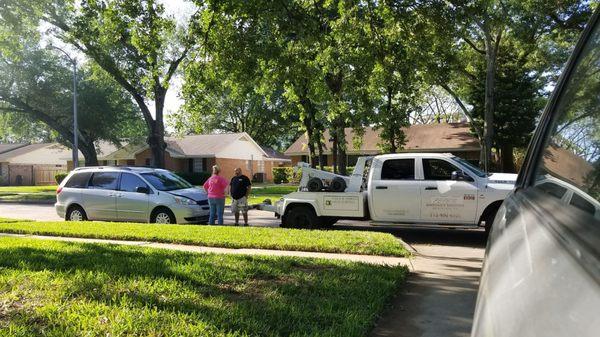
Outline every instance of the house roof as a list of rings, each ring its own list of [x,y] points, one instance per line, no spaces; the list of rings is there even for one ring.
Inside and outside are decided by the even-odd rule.
[[[13,162],[14,159],[18,157],[29,153],[36,150],[47,147],[55,143],[40,143],[38,144],[30,144],[15,148],[15,149],[4,152],[0,154],[0,162]],[[40,162],[42,165],[45,158],[45,154],[40,154]]]
[[[29,145],[26,143],[16,143],[12,144],[0,144],[0,154],[14,150],[18,148],[23,147]]]
[[[247,140],[254,144],[265,157],[272,157],[264,149],[254,142],[254,141],[246,132],[241,133],[207,134],[203,135],[190,135],[179,137],[166,137],[165,141],[167,145],[166,151],[174,158],[208,158],[217,156],[222,151],[226,149],[234,142],[240,139]],[[100,160],[121,160],[134,159],[135,155],[147,149],[148,144],[129,144],[99,159]]]
[[[279,152],[272,148],[267,146],[261,146],[262,150],[266,153],[267,153],[268,157],[274,159],[286,161],[291,161],[291,158],[280,152]]]
[[[591,175],[594,171],[594,167],[587,161],[566,148],[562,148],[554,144],[552,144],[546,148],[543,157],[543,163],[546,170],[551,174],[569,182],[579,187],[585,186]]]
[[[469,124],[464,123],[440,123],[432,124],[412,125],[406,128],[402,128],[406,136],[406,143],[402,151],[409,152],[428,152],[433,151],[440,152],[479,151],[481,148],[477,138],[471,135]],[[346,128],[345,133],[347,149],[347,154],[376,154],[381,152],[379,145],[381,143],[380,136],[380,131],[372,127],[365,127],[365,133],[362,137],[362,141],[359,148],[355,148],[354,143],[354,132],[352,128]],[[305,155],[309,152],[307,144],[307,139],[306,135],[301,135],[285,152],[286,155]],[[329,130],[325,130],[323,134],[324,144],[324,154],[331,154],[329,138],[330,136]]]

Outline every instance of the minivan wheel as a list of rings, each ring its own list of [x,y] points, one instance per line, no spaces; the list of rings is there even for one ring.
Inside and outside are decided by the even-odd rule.
[[[86,221],[87,217],[83,209],[79,206],[71,206],[67,212],[66,217],[67,222],[68,221]]]
[[[154,212],[151,221],[152,223],[163,224],[175,224],[176,222],[175,218],[171,211],[167,209],[159,209],[155,211]]]

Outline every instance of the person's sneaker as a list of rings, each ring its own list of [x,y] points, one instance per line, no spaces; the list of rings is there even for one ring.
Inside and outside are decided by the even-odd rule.
[[[239,224],[237,223],[235,223],[234,226],[239,226]]]
[[[244,226],[249,226],[248,223],[245,223]]]

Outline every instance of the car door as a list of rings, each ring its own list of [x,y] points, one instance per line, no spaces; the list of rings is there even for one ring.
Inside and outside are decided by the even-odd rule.
[[[374,221],[393,222],[413,222],[419,220],[420,214],[420,182],[415,179],[415,158],[391,158],[380,161],[374,161],[372,169],[373,175],[370,182],[369,189],[371,216]]]
[[[84,193],[84,208],[89,220],[117,220],[116,203],[116,192],[119,176],[119,172],[94,172],[91,178],[87,188]]]
[[[422,158],[423,176],[424,177],[421,194],[421,218],[423,222],[434,223],[471,224],[475,222],[477,207],[478,188],[473,178],[468,181],[451,179],[453,171],[464,171],[447,160],[439,158]]]
[[[141,178],[134,174],[130,173],[122,173],[121,176],[119,189],[116,200],[117,214],[119,221],[126,221],[147,222],[149,219],[149,202],[150,194],[143,192],[137,192],[139,186],[149,192],[151,191],[149,187]]]
[[[483,266],[472,332],[473,337],[494,336],[498,337],[531,336],[557,337],[562,336],[594,337],[599,335],[600,327],[599,311],[600,305],[600,220],[595,214],[600,205],[600,107],[598,91],[600,87],[600,9],[597,9],[568,63],[542,116],[528,151],[515,188],[500,208],[493,224],[486,251],[486,258]]]

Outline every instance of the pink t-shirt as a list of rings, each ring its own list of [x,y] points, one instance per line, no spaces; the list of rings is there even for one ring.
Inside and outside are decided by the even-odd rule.
[[[221,176],[217,175],[213,175],[204,183],[203,187],[208,194],[208,198],[225,198],[225,191],[229,183],[226,179]]]

